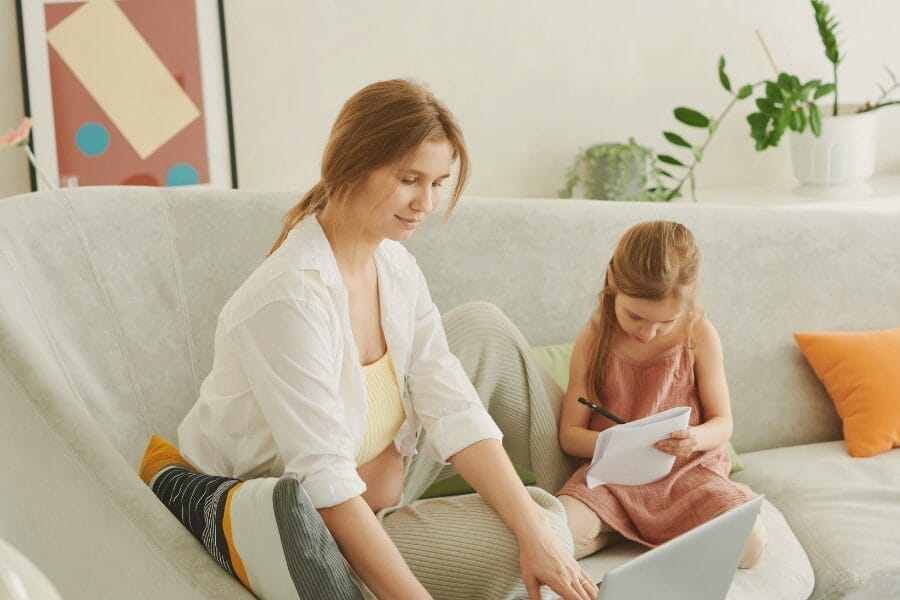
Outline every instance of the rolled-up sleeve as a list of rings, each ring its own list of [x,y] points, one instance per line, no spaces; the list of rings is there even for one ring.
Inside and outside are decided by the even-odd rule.
[[[451,456],[475,442],[485,439],[502,439],[502,433],[488,413],[458,360],[449,350],[439,311],[432,300],[423,275],[418,271],[418,291],[415,309],[414,334],[411,348],[412,352],[407,377],[413,406],[425,429],[426,435],[424,449],[428,455],[439,462],[446,463]]]
[[[339,379],[337,353],[327,314],[323,309],[305,301],[281,300],[266,304],[229,331],[259,407],[270,428],[286,473],[297,477],[316,508],[333,506],[363,493],[366,487],[356,471],[353,437],[346,424],[344,405],[338,393]]]

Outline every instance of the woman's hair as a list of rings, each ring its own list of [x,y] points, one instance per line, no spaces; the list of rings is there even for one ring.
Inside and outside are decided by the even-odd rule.
[[[423,85],[405,79],[395,79],[371,84],[358,91],[343,106],[334,124],[322,159],[320,180],[285,214],[281,233],[270,251],[270,255],[281,245],[292,228],[306,216],[320,212],[329,203],[346,201],[356,187],[373,171],[385,165],[404,160],[412,160],[413,154],[423,142],[447,140],[453,148],[453,160],[459,159],[457,179],[449,201],[448,214],[452,211],[465,185],[469,170],[469,160],[461,128],[448,108]]]
[[[634,224],[620,239],[608,264],[604,285],[599,294],[598,305],[591,318],[593,344],[589,348],[587,386],[595,401],[603,402],[603,377],[613,335],[618,324],[615,314],[615,296],[619,293],[636,298],[659,300],[680,296],[684,287],[688,287],[688,345],[693,346],[692,329],[701,314],[696,302],[696,295],[701,257],[693,235],[687,227],[675,222],[658,220]]]

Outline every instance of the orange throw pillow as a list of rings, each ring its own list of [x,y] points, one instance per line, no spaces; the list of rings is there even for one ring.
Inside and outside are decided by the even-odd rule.
[[[794,336],[802,352],[831,397],[842,420],[844,437],[850,455],[856,457],[872,456],[900,446],[900,328],[869,332],[841,332],[795,333]]]

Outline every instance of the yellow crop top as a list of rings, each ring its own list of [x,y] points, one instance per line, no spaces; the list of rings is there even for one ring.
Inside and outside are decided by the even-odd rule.
[[[363,367],[368,409],[365,433],[362,444],[356,457],[356,462],[358,466],[370,461],[391,444],[406,418],[395,370],[390,354],[386,352],[380,359]]]

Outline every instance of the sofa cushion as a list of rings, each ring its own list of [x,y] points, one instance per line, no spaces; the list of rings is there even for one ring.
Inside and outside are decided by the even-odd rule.
[[[871,456],[900,446],[900,370],[896,369],[900,353],[900,328],[867,332],[836,332],[794,333],[795,337],[804,355],[829,394],[842,420],[843,432],[849,453],[855,457]]]
[[[199,473],[183,458],[174,446],[154,434],[148,444],[140,469],[140,476],[169,510],[195,537],[224,569],[260,598],[318,598],[324,600],[353,600],[362,598],[348,566],[335,542],[298,481],[291,477],[254,479],[246,481]]]
[[[804,550],[779,510],[767,498],[760,512],[768,533],[768,546],[759,563],[751,569],[738,569],[727,596],[727,600],[806,600],[813,589],[813,571]],[[613,545],[579,561],[582,566],[595,581],[600,581],[606,572],[645,551],[643,547],[633,542],[628,541]]]
[[[820,599],[842,598],[860,586],[878,588],[885,578],[897,578],[900,573],[900,539],[897,535],[897,525],[900,521],[900,450],[896,449],[870,458],[852,458],[845,452],[843,441],[836,441],[774,449],[742,454],[745,469],[733,478],[765,494],[782,512],[805,549],[814,569],[816,582],[813,598]]]

